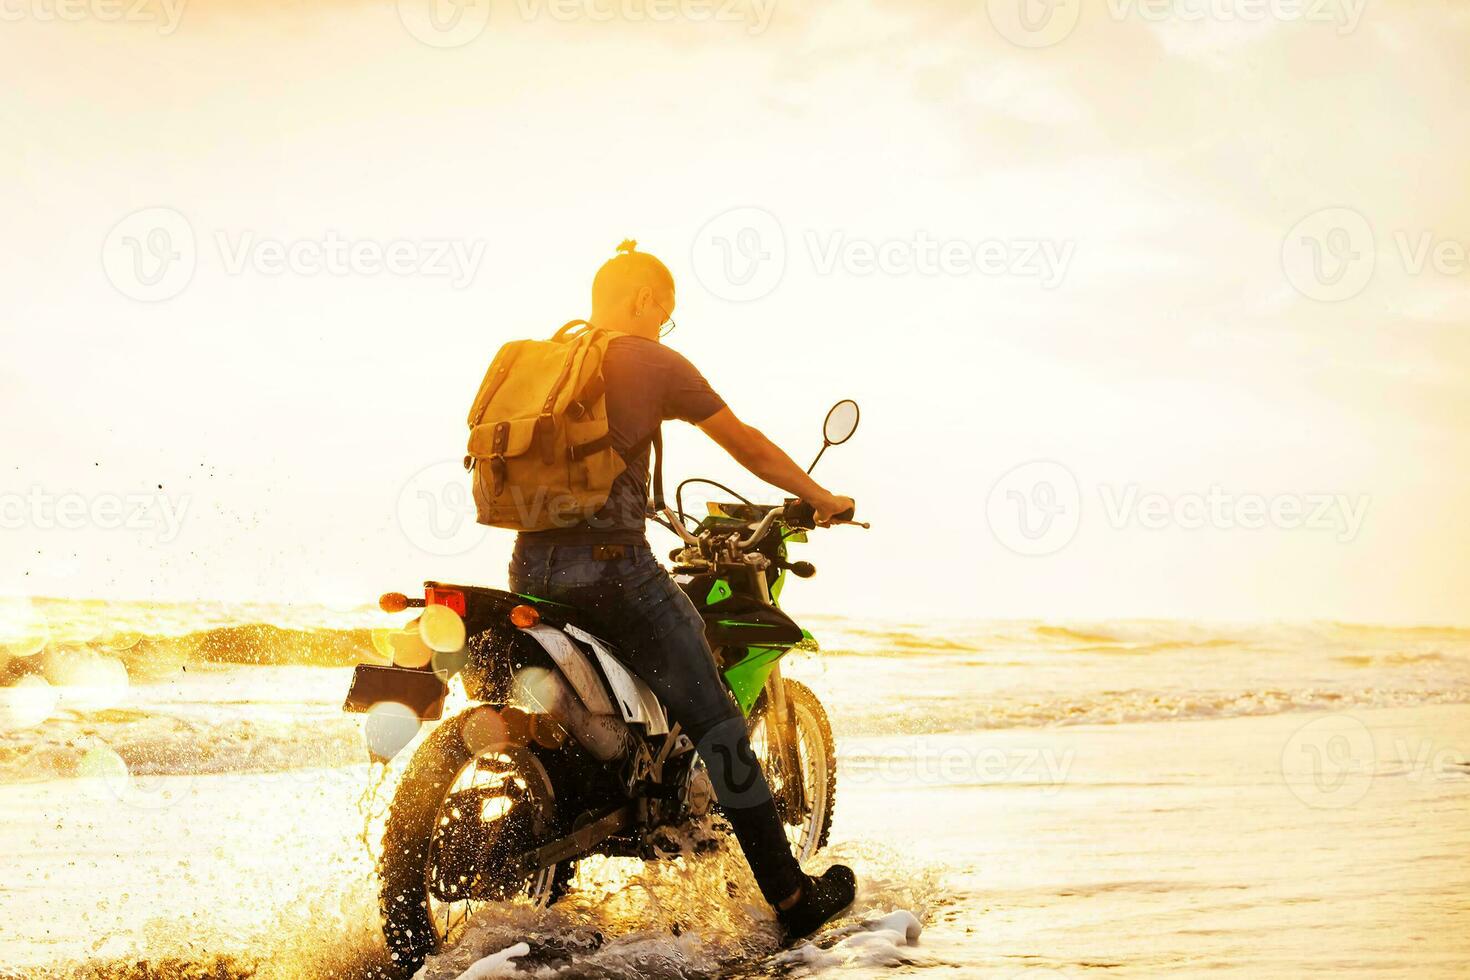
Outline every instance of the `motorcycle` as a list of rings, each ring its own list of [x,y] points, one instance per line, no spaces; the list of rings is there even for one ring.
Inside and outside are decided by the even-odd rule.
[[[616,645],[578,625],[587,619],[579,610],[550,600],[488,588],[430,581],[421,600],[390,592],[379,600],[384,611],[423,610],[392,638],[394,665],[358,664],[344,710],[368,713],[370,747],[375,722],[407,716],[412,726],[396,745],[372,750],[383,762],[412,738],[420,723],[441,719],[451,677],[458,676],[473,706],[438,724],[413,754],[389,805],[378,868],[384,937],[398,967],[411,974],[429,954],[451,945],[479,906],[523,896],[546,906],[565,894],[579,859],[595,854],[653,859],[719,847],[713,786],[694,744],[667,716],[654,692],[619,659]],[[680,538],[670,571],[705,619],[708,639],[729,692],[748,722],[750,739],[798,860],[807,859],[827,844],[837,787],[835,746],[826,711],[809,687],[781,676],[781,659],[794,648],[816,649],[812,636],[778,607],[788,574],[805,579],[816,571],[808,561],[788,561],[788,544],[804,542],[815,525],[812,507],[796,499],[773,507],[740,500],[707,504],[708,514],[691,530],[681,502],[686,485],[703,482],[740,497],[712,480],[694,477],[678,485],[673,506],[652,517]],[[858,405],[845,399],[829,410],[814,468],[828,447],[847,442],[858,426]],[[833,522],[855,524],[850,511]]]

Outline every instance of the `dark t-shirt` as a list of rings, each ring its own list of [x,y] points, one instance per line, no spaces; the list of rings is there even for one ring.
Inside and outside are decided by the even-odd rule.
[[[606,402],[612,446],[626,462],[628,468],[615,480],[606,505],[589,521],[572,527],[521,533],[524,538],[541,543],[570,544],[645,544],[645,509],[649,491],[650,443],[662,420],[679,419],[698,425],[726,406],[695,367],[679,353],[652,340],[622,335],[610,341],[602,370],[606,384]]]

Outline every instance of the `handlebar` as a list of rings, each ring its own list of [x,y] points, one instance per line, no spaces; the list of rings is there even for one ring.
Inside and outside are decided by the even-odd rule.
[[[749,537],[738,542],[741,548],[746,548],[759,541],[768,531],[772,523],[778,519],[784,520],[788,527],[801,530],[810,530],[817,526],[814,506],[805,500],[794,500],[779,508],[775,508],[768,512]],[[831,517],[830,523],[843,523],[854,524],[867,528],[867,524],[852,520],[856,507],[851,507]]]
[[[773,523],[784,515],[786,508],[773,508],[761,520],[749,537],[738,541],[739,548],[746,549],[763,538]]]
[[[683,540],[686,544],[695,545],[700,544],[700,539],[689,532],[679,515],[671,507],[665,506],[661,512],[665,520],[659,521]]]
[[[737,540],[737,544],[742,550],[751,547],[763,538],[777,520],[782,520],[792,529],[809,530],[816,526],[815,509],[809,502],[795,499],[782,507],[776,507],[768,510],[748,536]],[[690,532],[673,509],[666,506],[661,513],[665,519],[661,522],[689,545],[698,546],[701,542],[700,537]],[[870,525],[852,520],[855,509],[849,508],[845,511],[833,516],[830,522],[856,524],[865,528]]]

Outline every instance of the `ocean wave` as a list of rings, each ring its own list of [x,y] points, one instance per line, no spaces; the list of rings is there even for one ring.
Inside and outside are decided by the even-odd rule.
[[[1088,632],[1063,626],[1047,625],[1037,625],[1033,630],[1036,636],[1046,639],[1060,640],[1085,644],[1110,644],[1122,642],[1116,637],[1098,632]]]
[[[133,681],[152,682],[167,680],[194,665],[217,664],[271,666],[346,667],[375,659],[372,629],[286,628],[267,623],[250,623],[189,632],[179,635],[149,635],[130,632],[99,635],[87,643],[50,641],[37,652],[23,657],[0,658],[0,687],[12,685],[28,675],[39,674],[54,680],[54,673],[68,674],[83,666],[106,662],[119,662]]]
[[[1326,625],[1344,634],[1383,637],[1399,636],[1426,639],[1438,639],[1456,642],[1470,643],[1470,628],[1446,626],[1400,626],[1329,621]]]
[[[1146,691],[1108,692],[1103,695],[1048,699],[1005,698],[978,705],[973,698],[925,697],[922,715],[916,715],[911,705],[890,703],[870,706],[867,710],[846,706],[833,725],[839,736],[956,734],[972,731],[1083,726],[1109,726],[1154,722],[1204,720],[1280,714],[1291,712],[1335,711],[1470,703],[1470,686],[1444,690],[1396,689],[1323,690],[1319,689],[1204,692],[1166,692]]]

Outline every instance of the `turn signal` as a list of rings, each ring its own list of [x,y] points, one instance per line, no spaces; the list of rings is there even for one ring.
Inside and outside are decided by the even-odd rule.
[[[513,625],[521,629],[528,629],[538,624],[540,619],[539,611],[528,605],[517,605],[510,610],[510,619]]]
[[[389,592],[380,596],[378,603],[381,610],[388,613],[395,613],[403,611],[408,608],[408,597],[400,592]]]

